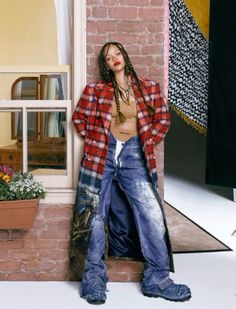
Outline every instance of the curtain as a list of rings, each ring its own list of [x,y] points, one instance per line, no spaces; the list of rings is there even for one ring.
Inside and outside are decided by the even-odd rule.
[[[55,0],[56,19],[57,23],[57,35],[58,55],[58,64],[72,64],[72,9],[72,0]]]
[[[235,86],[236,58],[236,37],[234,32],[236,28],[236,0],[230,0],[224,1],[220,0],[211,1],[210,10],[209,52],[209,100],[207,141],[206,162],[206,180],[208,184],[232,187],[236,188],[236,128],[235,121],[236,117]]]

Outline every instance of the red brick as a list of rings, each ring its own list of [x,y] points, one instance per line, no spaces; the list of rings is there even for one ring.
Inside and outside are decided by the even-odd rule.
[[[38,254],[39,252],[39,256],[41,259],[54,260],[63,260],[68,257],[69,253],[68,254],[68,250],[58,249],[50,249],[52,250],[46,249],[39,249]]]
[[[22,268],[22,264],[21,262],[13,261],[0,261],[0,272],[17,271],[21,269]]]
[[[69,249],[70,245],[70,241],[66,240],[65,241],[61,240],[59,240],[57,245],[59,249]]]
[[[160,78],[157,77],[159,76],[163,76],[164,72],[164,70],[163,66],[153,65],[150,68],[150,74],[151,76],[155,76],[155,81],[156,79],[159,83],[160,82]]]
[[[6,240],[10,237],[9,236],[8,232],[4,230],[0,230],[0,240]]]
[[[87,23],[86,27],[87,33],[97,33],[97,23],[96,19],[95,21],[89,20],[91,21],[87,21]]]
[[[21,240],[14,240],[10,241],[1,241],[0,244],[0,250],[4,250],[4,249],[8,250],[15,249],[19,249],[23,248],[23,241]]]
[[[24,235],[24,239],[36,239],[38,238],[38,234],[40,230],[41,229],[37,230],[39,229],[30,229],[32,230],[28,230]]]
[[[119,3],[122,7],[123,5],[126,6],[130,6],[141,7],[139,6],[144,7],[149,7],[150,5],[150,1],[148,0],[119,0]]]
[[[56,272],[51,273],[45,272],[47,273],[39,273],[38,278],[38,280],[47,281],[63,281],[67,280],[67,273],[60,273],[62,272],[54,273]]]
[[[10,251],[9,255],[9,259],[12,260],[29,260],[37,256],[37,251],[35,250],[31,250],[27,249],[25,250],[18,250]]]
[[[114,6],[116,4],[117,0],[103,0],[103,5],[106,6]]]
[[[18,272],[16,273],[12,273],[7,276],[7,280],[10,281],[34,281],[38,280],[38,273],[36,272]]]
[[[45,239],[43,239],[27,240],[29,239],[25,240],[24,241],[24,248],[30,249],[28,248],[35,249],[47,249],[56,248],[57,246],[57,241],[53,240]]]
[[[69,271],[69,261],[64,261],[62,262],[56,262],[55,269],[56,272],[68,273]]]
[[[138,36],[134,34],[126,33],[127,34],[121,33],[108,33],[108,37],[109,41],[114,41],[119,42],[124,45],[129,44],[137,44],[137,38]]]
[[[4,260],[2,261],[7,260],[8,260],[9,252],[9,250],[0,250],[0,260]]]
[[[104,45],[106,41],[106,35],[104,34],[97,34],[99,35],[89,34],[87,32],[87,38],[88,42],[93,42],[93,44],[97,44]]]
[[[155,55],[157,54],[159,50],[159,46],[156,45],[158,44],[153,44],[151,45],[146,45],[142,47],[142,54],[145,55]]]
[[[109,282],[139,282],[141,280],[142,276],[141,274],[131,273],[129,273],[107,272]]]
[[[141,23],[136,21],[132,21],[132,20],[130,21],[123,21],[119,23],[117,23],[117,31],[119,32],[123,32],[127,33],[127,29],[130,31],[128,32],[132,34],[134,33],[138,33],[142,32],[146,30],[146,25],[145,23]]]
[[[40,270],[39,262],[38,259],[30,259],[32,260],[24,261],[23,262],[23,270],[26,271],[35,271],[35,272],[39,270]]]
[[[133,58],[131,57],[136,57],[136,56],[141,54],[141,48],[138,44],[134,45],[135,44],[130,45],[126,44],[125,47],[126,50],[131,60]]]
[[[126,20],[127,19],[132,19],[137,18],[137,8],[135,7],[115,7],[113,8],[109,8],[108,10],[108,14],[110,18]]]
[[[7,280],[7,274],[5,273],[0,273],[0,281]]]
[[[86,2],[87,6],[96,5],[97,6],[101,5],[101,0],[87,0]]]
[[[65,206],[61,207],[59,205],[57,206],[53,206],[49,207],[44,210],[44,217],[45,219],[56,218],[64,218],[71,217],[72,215],[72,207]]]
[[[147,26],[146,24],[148,31],[150,31],[152,33],[156,33],[163,32],[163,22],[155,23],[157,22],[150,22],[152,23],[147,23]]]
[[[97,7],[93,7],[92,10],[92,17],[97,18],[103,18],[107,17],[107,8],[105,7],[101,7],[95,6]]]
[[[161,7],[153,8],[154,7],[150,8],[139,8],[138,13],[138,17],[142,19],[144,21],[157,21],[159,22],[164,20],[164,9]]]
[[[117,21],[110,21],[109,24],[106,20],[104,21],[96,21],[97,25],[96,24],[97,30],[97,31],[99,34],[103,34],[109,31],[109,32],[113,32],[117,31],[117,27],[118,27]]]
[[[151,0],[151,5],[162,6],[164,6],[164,1],[167,1],[165,0]]]
[[[65,230],[45,230],[39,231],[38,239],[69,239],[70,235],[70,231],[67,229]]]
[[[87,7],[86,10],[86,14],[87,18],[91,17],[92,13],[92,8],[91,7]]]
[[[39,229],[44,227],[46,223],[45,220],[41,219],[36,219],[33,224],[33,228],[35,229]]]
[[[40,271],[46,271],[53,272],[55,269],[55,262],[53,261],[39,260],[38,262],[38,266]]]

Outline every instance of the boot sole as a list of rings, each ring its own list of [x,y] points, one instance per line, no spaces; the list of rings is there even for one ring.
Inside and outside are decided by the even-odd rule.
[[[177,298],[168,298],[162,295],[152,294],[148,294],[150,293],[143,292],[143,295],[148,297],[157,298],[159,297],[164,299],[167,300],[177,302],[183,302],[189,300],[191,298],[191,294],[188,294],[184,296],[181,298],[175,299]]]

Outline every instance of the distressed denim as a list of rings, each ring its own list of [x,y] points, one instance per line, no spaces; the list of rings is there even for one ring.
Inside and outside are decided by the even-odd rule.
[[[100,193],[100,203],[96,215],[93,220],[93,226],[87,254],[85,262],[84,274],[82,282],[82,286],[88,284],[89,280],[94,279],[97,277],[102,277],[104,281],[107,281],[105,265],[103,259],[105,248],[105,232],[104,228],[107,218],[110,203],[112,180],[116,179],[127,198],[133,211],[135,221],[140,241],[142,253],[145,259],[144,281],[147,286],[155,284],[165,285],[169,280],[169,258],[165,238],[165,227],[163,219],[163,214],[157,197],[146,168],[145,161],[140,142],[138,137],[133,137],[123,143],[120,152],[117,157],[116,148],[117,141],[110,133],[110,138],[109,145],[102,182],[102,187]]]

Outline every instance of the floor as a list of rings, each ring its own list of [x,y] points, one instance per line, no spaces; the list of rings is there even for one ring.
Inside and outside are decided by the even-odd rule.
[[[191,133],[189,138],[194,145],[193,153],[181,160],[181,155],[186,155],[186,150],[176,146],[174,156],[172,149],[174,142],[171,138],[166,142],[166,153],[171,153],[166,160],[165,193],[165,200],[174,206],[194,221],[230,247],[234,251],[223,252],[178,254],[174,255],[176,272],[170,276],[177,282],[188,284],[192,290],[192,297],[188,302],[180,303],[175,303],[164,300],[145,297],[141,295],[139,283],[108,283],[107,302],[99,308],[126,309],[156,308],[165,309],[177,308],[198,309],[236,309],[236,235],[232,236],[233,231],[236,230],[236,204],[232,199],[232,189],[226,188],[209,186],[204,184],[204,160],[201,149],[204,145],[204,138],[195,135],[196,139],[192,138]],[[1,309],[40,309],[44,308],[57,309],[65,309],[90,308],[92,307],[79,297],[79,284],[75,282],[0,282],[0,289]],[[182,154],[177,152],[182,149]]]

